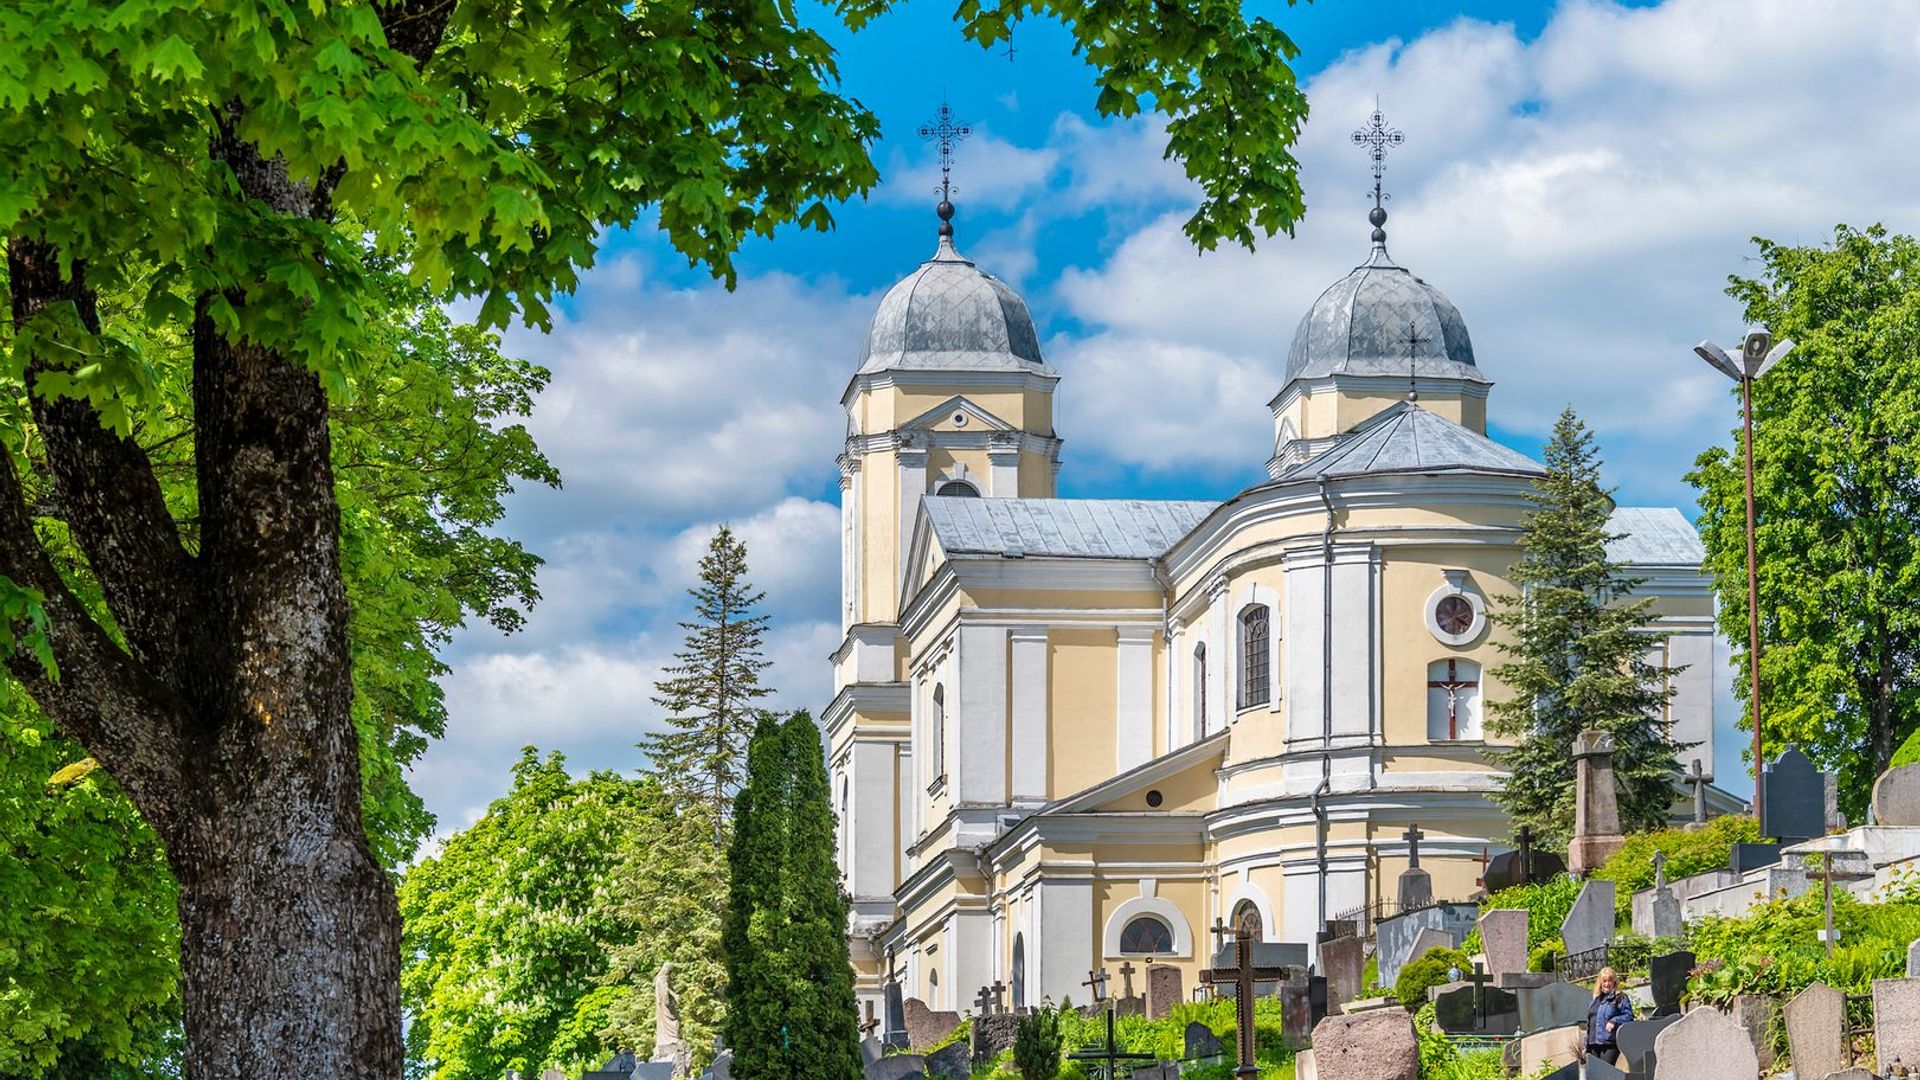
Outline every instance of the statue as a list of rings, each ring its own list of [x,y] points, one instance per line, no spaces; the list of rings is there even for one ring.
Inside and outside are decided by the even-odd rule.
[[[654,982],[656,1038],[651,1061],[674,1063],[674,1076],[685,1076],[688,1070],[689,1054],[681,1038],[679,1006],[670,982],[675,965],[668,961],[658,970]]]

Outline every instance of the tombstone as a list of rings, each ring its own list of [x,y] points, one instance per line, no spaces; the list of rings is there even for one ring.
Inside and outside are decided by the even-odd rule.
[[[1743,875],[1753,870],[1778,864],[1781,860],[1781,844],[1775,843],[1734,842],[1730,847],[1729,868],[1734,875]]]
[[[1619,820],[1618,797],[1612,761],[1614,747],[1611,735],[1602,731],[1588,730],[1577,735],[1571,748],[1576,770],[1575,830],[1569,846],[1568,867],[1576,873],[1584,874],[1598,867],[1625,843]]]
[[[1613,940],[1616,922],[1615,883],[1607,880],[1592,879],[1585,882],[1573,906],[1561,924],[1561,937],[1569,956],[1590,952],[1608,944]]]
[[[1168,964],[1149,965],[1147,972],[1146,1018],[1151,1021],[1163,1018],[1176,1006],[1184,1000],[1181,968]]]
[[[1625,1080],[1627,1074],[1618,1067],[1598,1057],[1589,1057],[1585,1064],[1584,1080]]]
[[[871,1064],[884,1056],[885,1045],[880,1040],[869,1037],[863,1039],[860,1044],[863,1064]]]
[[[1659,1033],[1679,1020],[1680,1016],[1675,1014],[1650,1019],[1629,1021],[1620,1025],[1615,1034],[1621,1060],[1628,1074],[1640,1080],[1653,1076],[1657,1056],[1653,1050]]]
[[[1483,873],[1483,882],[1488,892],[1497,892],[1513,886],[1548,880],[1567,871],[1564,860],[1555,852],[1533,849],[1531,828],[1523,825],[1515,837],[1518,848],[1492,857]]]
[[[1401,967],[1420,958],[1433,949],[1453,949],[1458,942],[1454,936],[1439,928],[1428,927],[1420,930],[1410,944],[1407,952],[1401,962]]]
[[[1197,1021],[1191,1021],[1186,1027],[1184,1035],[1184,1059],[1189,1061],[1209,1059],[1223,1055],[1225,1051],[1224,1045],[1208,1026]]]
[[[1479,915],[1478,905],[1465,903],[1440,903],[1424,909],[1379,920],[1375,927],[1376,948],[1375,955],[1379,964],[1379,978],[1382,985],[1391,986],[1396,978],[1400,967],[1410,956],[1414,940],[1423,929],[1434,928],[1446,933],[1448,947],[1456,947],[1473,928]]]
[[[1520,1029],[1518,997],[1514,994],[1488,985],[1477,986],[1470,983],[1463,983],[1453,987],[1441,989],[1434,997],[1436,1021],[1442,1030],[1452,1034],[1480,1034],[1509,1035]]]
[[[1496,909],[1487,911],[1479,920],[1479,927],[1489,970],[1497,976],[1526,971],[1528,958],[1529,912],[1525,909]]]
[[[995,1012],[974,1019],[971,1031],[973,1056],[975,1061],[986,1061],[1011,1048],[1016,1038],[1021,1018],[1010,1012]]]
[[[1678,939],[1684,932],[1681,903],[1671,890],[1663,888],[1657,891],[1650,903],[1650,918],[1646,936],[1656,939]]]
[[[1920,978],[1902,979],[1875,979],[1871,985],[1872,1010],[1879,1070],[1886,1074],[1896,1060],[1908,1065],[1920,1063]]]
[[[1650,958],[1650,982],[1655,1016],[1679,1015],[1680,1002],[1696,962],[1694,953],[1682,950]]]
[[[924,1059],[920,1055],[908,1054],[900,1054],[885,1057],[866,1066],[864,1070],[865,1080],[922,1080],[926,1076]]]
[[[1825,794],[1826,778],[1796,746],[1789,744],[1784,752],[1763,770],[1761,834],[1787,845],[1826,835]]]
[[[731,1049],[722,1047],[717,1049],[714,1060],[704,1075],[705,1080],[731,1080],[731,1066],[733,1058],[733,1053]]]
[[[1419,1049],[1412,1018],[1403,1008],[1391,1008],[1329,1017],[1312,1030],[1314,1066],[1319,1080],[1417,1080],[1419,1069]]]
[[[542,1071],[540,1080],[566,1080],[564,1073],[558,1068],[550,1067]]]
[[[1906,975],[1910,978],[1920,978],[1920,939],[1916,939],[1909,947],[1907,954],[1906,967]]]
[[[1327,992],[1331,1013],[1338,1013],[1345,1003],[1358,997],[1363,989],[1364,955],[1364,940],[1357,935],[1336,938],[1320,945],[1320,962],[1327,981]]]
[[[1545,1031],[1571,1024],[1584,1024],[1594,996],[1582,986],[1562,981],[1556,981],[1545,986],[1514,991],[1520,1028],[1524,1032]]]
[[[885,1021],[882,1035],[883,1041],[887,1046],[904,1050],[909,1044],[905,1020],[905,1014],[902,988],[897,981],[889,981],[885,987]]]
[[[1733,996],[1728,1008],[1730,1018],[1746,1033],[1752,1046],[1758,1066],[1763,1072],[1770,1071],[1775,1057],[1771,1037],[1777,1005],[1772,997],[1756,994],[1742,994]]]
[[[1845,1029],[1845,994],[1817,980],[1796,995],[1785,1007],[1785,1024],[1795,1076],[1822,1077],[1848,1066]]]
[[[1283,1038],[1292,1046],[1305,1045],[1310,1039],[1314,1024],[1312,997],[1312,980],[1305,966],[1287,968],[1287,976],[1279,983],[1275,992],[1282,1004]],[[1322,988],[1322,1007],[1324,1011],[1324,982]]]
[[[1876,780],[1872,792],[1871,803],[1875,824],[1881,826],[1920,826],[1920,764],[1910,764],[1889,769]]]
[[[1695,758],[1691,761],[1690,770],[1682,774],[1682,782],[1692,789],[1693,814],[1692,821],[1696,825],[1704,825],[1708,822],[1706,793],[1714,778],[1712,773],[1703,771],[1701,759]]]
[[[1517,1041],[1520,1076],[1532,1076],[1544,1069],[1558,1068],[1570,1063],[1576,1063],[1584,1049],[1584,1024],[1576,1024],[1529,1034]]]
[[[924,1057],[924,1071],[929,1080],[971,1080],[973,1069],[971,1048],[964,1042],[956,1042]]]
[[[1423,836],[1418,824],[1414,822],[1401,837],[1408,842],[1409,866],[1400,875],[1398,881],[1398,911],[1403,913],[1429,906],[1433,903],[1431,876],[1429,872],[1420,867],[1418,845]]]
[[[960,1018],[958,1013],[932,1010],[917,998],[909,998],[904,1002],[905,1024],[909,1045],[916,1050],[924,1050],[945,1040],[959,1026]]]
[[[635,1062],[631,1068],[618,1070],[608,1069],[584,1074],[582,1080],[610,1080],[615,1077],[621,1080],[673,1080],[677,1077],[686,1075],[674,1061],[649,1061],[647,1062]]]
[[[1738,1023],[1712,1007],[1700,1007],[1691,1010],[1660,1032],[1654,1041],[1655,1062],[1651,1080],[1759,1080],[1759,1064],[1749,1035]]]
[[[1307,981],[1307,998],[1310,1019],[1306,1030],[1309,1034],[1313,1026],[1330,1014],[1328,984],[1326,976],[1310,975]]]

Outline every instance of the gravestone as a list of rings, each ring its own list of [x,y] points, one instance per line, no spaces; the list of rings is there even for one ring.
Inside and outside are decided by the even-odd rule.
[[[731,1069],[733,1057],[732,1049],[719,1048],[712,1063],[703,1075],[703,1080],[731,1080]]]
[[[1827,1074],[1824,1080],[1880,1080],[1869,1070],[1862,1067],[1853,1067]]]
[[[1327,979],[1327,991],[1331,1012],[1337,1013],[1345,1003],[1356,998],[1363,989],[1364,955],[1364,940],[1356,935],[1337,938],[1320,945],[1320,960]]]
[[[1184,1059],[1190,1061],[1214,1058],[1223,1054],[1225,1049],[1221,1041],[1208,1026],[1197,1021],[1191,1021],[1186,1027],[1184,1035]]]
[[[1421,929],[1409,945],[1408,950],[1398,966],[1402,967],[1417,960],[1433,949],[1452,949],[1456,944],[1456,939],[1445,931],[1437,928],[1430,927]]]
[[[1181,1066],[1177,1063],[1156,1063],[1134,1069],[1130,1075],[1132,1080],[1179,1080]]]
[[[1417,1080],[1419,1071],[1419,1049],[1412,1018],[1403,1008],[1390,1008],[1328,1017],[1312,1030],[1315,1069],[1319,1080]]]
[[[1597,1057],[1590,1057],[1585,1064],[1584,1080],[1625,1080],[1626,1074],[1620,1068]]]
[[[1570,843],[1567,864],[1573,872],[1584,874],[1598,867],[1623,846],[1624,840],[1619,818],[1618,795],[1612,761],[1614,746],[1612,736],[1604,731],[1586,730],[1575,737],[1571,753],[1576,769],[1575,833]]]
[[[1305,966],[1285,968],[1287,976],[1277,984],[1275,995],[1281,1000],[1283,1035],[1289,1045],[1305,1045],[1310,1038],[1314,1022],[1311,995],[1312,981]]]
[[[900,1054],[882,1058],[866,1066],[864,1070],[865,1080],[920,1080],[926,1076],[924,1059],[920,1055],[908,1054]]]
[[[1310,1034],[1311,1028],[1330,1013],[1328,994],[1328,981],[1325,976],[1310,975],[1307,980],[1306,999],[1309,1010],[1309,1019],[1304,1034]]]
[[[1785,1025],[1796,1076],[1821,1077],[1847,1067],[1845,1024],[1845,996],[1839,991],[1821,982],[1814,982],[1799,993],[1785,1006]]]
[[[1593,879],[1585,882],[1573,906],[1561,924],[1561,937],[1569,956],[1593,951],[1613,941],[1616,915],[1615,900],[1615,883],[1608,880]]]
[[[1670,889],[1660,889],[1650,901],[1650,923],[1646,935],[1656,939],[1675,939],[1681,937],[1683,933],[1682,904]]]
[[[941,1042],[959,1026],[960,1018],[958,1013],[932,1010],[917,998],[907,998],[904,1004],[905,1023],[909,1046],[918,1051],[922,1051]]]
[[[1481,987],[1464,983],[1441,991],[1434,998],[1436,1021],[1442,1030],[1452,1034],[1466,1033],[1508,1035],[1520,1029],[1518,1000],[1515,994],[1498,989],[1489,984]]]
[[[1907,954],[1906,967],[1906,975],[1910,978],[1920,978],[1920,939],[1916,939],[1909,947]]]
[[[1408,842],[1408,867],[1400,875],[1398,881],[1398,911],[1405,912],[1429,906],[1433,903],[1431,875],[1420,866],[1418,845],[1423,836],[1417,823],[1413,823],[1401,837]]]
[[[541,1080],[565,1080],[565,1076],[562,1070],[550,1067],[544,1070],[541,1074]]]
[[[1516,835],[1516,849],[1492,857],[1483,873],[1483,882],[1488,892],[1497,892],[1513,886],[1548,880],[1566,871],[1565,861],[1553,851],[1537,850],[1533,847],[1531,828],[1523,825]]]
[[[925,1072],[929,1080],[971,1080],[973,1070],[971,1048],[964,1042],[956,1042],[925,1057]]]
[[[1013,1047],[1021,1018],[1012,1012],[997,1012],[975,1018],[971,1030],[973,1056],[976,1061],[989,1060],[1001,1052]]]
[[[1878,778],[1873,788],[1871,803],[1876,824],[1880,826],[1920,826],[1920,764],[1910,764],[1889,769]]]
[[[1826,834],[1825,797],[1826,778],[1796,746],[1789,744],[1784,752],[1764,769],[1761,834],[1789,845]]]
[[[1166,1016],[1173,1008],[1184,1000],[1181,969],[1169,964],[1158,964],[1147,967],[1147,989],[1146,1016],[1148,1020],[1157,1020]]]
[[[1748,1035],[1759,1069],[1770,1072],[1775,1056],[1771,1038],[1777,1006],[1772,997],[1755,994],[1740,994],[1733,997],[1728,1006],[1729,1017]]]
[[[1651,1080],[1759,1080],[1759,1065],[1749,1035],[1740,1025],[1716,1009],[1701,1006],[1690,1011],[1660,1032],[1654,1042],[1655,1064]]]
[[[1735,842],[1730,846],[1729,861],[1729,870],[1736,875],[1743,875],[1753,870],[1780,863],[1781,844],[1775,843]]]
[[[1582,986],[1561,981],[1556,981],[1542,987],[1514,991],[1520,1028],[1524,1032],[1543,1031],[1567,1025],[1584,1023],[1594,996]]]
[[[685,1075],[673,1061],[657,1061],[639,1062],[635,1061],[629,1069],[604,1069],[600,1071],[585,1074],[581,1080],[598,1080],[617,1077],[621,1080],[672,1080],[676,1077]]]
[[[870,1064],[884,1056],[885,1047],[882,1042],[874,1038],[869,1037],[862,1040],[860,1045],[862,1054],[863,1064]]]
[[[1473,928],[1479,916],[1478,905],[1463,903],[1442,903],[1423,909],[1380,920],[1375,926],[1376,954],[1379,966],[1378,978],[1383,986],[1391,986],[1397,977],[1400,966],[1409,958],[1415,940],[1423,929],[1434,928],[1446,933],[1448,947],[1455,947]]]
[[[1521,1076],[1533,1076],[1544,1068],[1557,1068],[1577,1061],[1584,1048],[1583,1025],[1572,1025],[1530,1034],[1518,1040],[1519,1072]]]
[[[1650,978],[1654,1016],[1679,1015],[1680,1002],[1696,961],[1695,955],[1688,951],[1678,951],[1650,958]]]
[[[1529,914],[1526,909],[1493,909],[1480,916],[1479,925],[1488,969],[1497,976],[1526,971],[1528,956],[1528,932]]]
[[[1647,1078],[1653,1075],[1657,1056],[1653,1050],[1659,1033],[1680,1020],[1678,1014],[1649,1019],[1629,1021],[1620,1025],[1615,1034],[1622,1062],[1628,1074],[1637,1078]]]
[[[909,1044],[906,1027],[902,986],[896,981],[889,981],[885,988],[885,1021],[882,1034],[883,1041],[890,1047],[905,1049]]]
[[[1891,1064],[1897,1060],[1909,1066],[1920,1063],[1920,978],[1878,979],[1872,981],[1872,1007],[1878,1065],[1881,1072],[1889,1072]]]

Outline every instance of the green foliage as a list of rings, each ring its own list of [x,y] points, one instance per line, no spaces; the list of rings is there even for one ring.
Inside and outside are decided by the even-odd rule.
[[[1775,899],[1738,918],[1707,917],[1690,927],[1689,943],[1699,962],[1688,993],[1701,1000],[1721,1005],[1738,993],[1763,993],[1787,998],[1817,979],[1847,993],[1867,993],[1872,979],[1904,976],[1906,948],[1920,936],[1920,896],[1909,890],[1885,903],[1864,903],[1842,889],[1834,893],[1834,918],[1841,937],[1833,958],[1828,958],[1818,932],[1824,927],[1823,891],[1816,889],[1794,899]]]
[[[1558,967],[1558,961],[1566,956],[1566,948],[1563,940],[1556,936],[1530,949],[1528,960],[1528,971],[1543,973],[1554,973]]]
[[[1574,821],[1575,767],[1569,751],[1582,730],[1600,730],[1612,735],[1622,825],[1630,832],[1665,825],[1671,803],[1674,760],[1679,750],[1663,712],[1677,668],[1650,663],[1666,635],[1645,629],[1652,621],[1652,598],[1632,599],[1641,582],[1607,557],[1607,523],[1615,504],[1601,483],[1599,454],[1585,425],[1568,409],[1561,414],[1545,452],[1546,472],[1529,496],[1534,508],[1522,516],[1521,556],[1508,575],[1524,596],[1500,596],[1491,619],[1511,632],[1495,644],[1510,659],[1489,672],[1508,693],[1490,704],[1489,730],[1518,741],[1489,754],[1507,772],[1495,797],[1516,825],[1529,824],[1545,844],[1570,838]]]
[[[1767,747],[1796,742],[1820,767],[1837,771],[1840,808],[1861,821],[1875,777],[1889,765],[1896,748],[1920,728],[1920,605],[1920,339],[1920,242],[1875,226],[1862,231],[1840,226],[1830,245],[1790,246],[1756,238],[1761,272],[1751,278],[1731,277],[1728,293],[1741,303],[1749,325],[1764,325],[1797,347],[1753,386],[1756,543],[1763,654],[1761,681]],[[1740,700],[1745,704],[1749,677],[1744,484],[1737,424],[1726,445],[1703,452],[1688,479],[1700,490],[1701,523],[1722,631],[1733,644]]]
[[[1558,936],[1561,925],[1577,899],[1582,886],[1581,880],[1570,875],[1561,875],[1549,880],[1511,887],[1492,894],[1481,905],[1482,911],[1497,909],[1523,909],[1529,911],[1528,932],[1528,946],[1530,950]],[[1483,950],[1477,926],[1462,943],[1462,950],[1470,955]]]
[[[602,772],[575,781],[557,753],[542,759],[528,747],[515,767],[513,787],[475,825],[450,839],[440,853],[409,870],[398,891],[406,935],[403,1000],[411,1018],[408,1033],[411,1073],[424,1080],[497,1080],[509,1070],[536,1076],[546,1067],[578,1068],[603,1050],[599,1037],[612,995],[594,988],[614,947],[634,939],[636,929],[609,900],[622,862],[616,839],[644,835],[664,797],[655,785]]]
[[[1203,1024],[1231,1050],[1238,1036],[1234,1002],[1225,998],[1180,1004],[1159,1021],[1149,1021],[1139,1015],[1116,1018],[1115,1041],[1125,1051],[1152,1054],[1163,1060],[1179,1060],[1184,1056],[1186,1025],[1195,1022]],[[1293,1050],[1284,1040],[1284,1017],[1279,999],[1266,998],[1255,1001],[1255,1055],[1262,1079],[1290,1075]],[[1063,1005],[1057,1015],[1063,1046],[1068,1053],[1104,1046],[1107,1031],[1103,1014],[1086,1017]],[[1093,1074],[1080,1062],[1067,1061],[1061,1066],[1060,1080],[1085,1080]],[[1231,1076],[1232,1065],[1221,1076]],[[1186,1075],[1212,1075],[1203,1071]]]
[[[1012,1062],[1024,1080],[1053,1080],[1060,1070],[1062,1046],[1058,1009],[1044,1003],[1030,1012],[1018,1025],[1012,1050]]]
[[[1393,988],[1394,995],[1410,1011],[1417,1010],[1427,1002],[1427,992],[1430,987],[1443,985],[1450,981],[1449,970],[1456,968],[1463,972],[1472,971],[1472,966],[1469,954],[1457,949],[1438,947],[1429,950],[1402,966]]]
[[[1895,767],[1913,764],[1920,764],[1920,728],[1916,728],[1914,732],[1908,735],[1906,740],[1894,754],[1889,763],[1889,767]]]
[[[1656,850],[1667,856],[1666,877],[1670,881],[1729,865],[1731,845],[1738,842],[1758,842],[1759,828],[1756,819],[1746,816],[1728,815],[1713,819],[1702,829],[1672,828],[1629,835],[1622,847],[1591,875],[1595,878],[1614,881],[1618,916],[1624,920],[1630,917],[1632,893],[1653,887],[1655,875],[1652,859]]]
[[[762,656],[762,640],[769,617],[752,613],[764,597],[747,582],[746,546],[723,523],[699,563],[699,585],[689,591],[695,602],[695,618],[680,624],[687,637],[665,677],[656,683],[655,702],[667,711],[671,731],[647,736],[640,745],[651,761],[650,769],[686,799],[705,802],[705,815],[716,824],[716,847],[725,840],[718,823],[725,822],[744,769],[746,748],[758,713],[755,702],[772,692],[759,683],[759,673],[770,665]]]

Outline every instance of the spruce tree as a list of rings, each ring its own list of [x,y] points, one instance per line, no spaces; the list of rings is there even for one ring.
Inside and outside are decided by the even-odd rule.
[[[820,732],[807,712],[791,713],[782,726],[791,787],[786,860],[782,876],[786,962],[789,975],[786,1044],[789,1054],[785,1076],[798,1080],[860,1080],[863,1074],[852,972],[846,934],[850,911],[836,861],[836,825]]]
[[[745,785],[735,801],[731,844],[728,852],[729,888],[721,940],[728,990],[724,1029],[726,1043],[733,1051],[732,1074],[744,1080],[776,1080],[784,1076],[784,1033],[789,975],[783,968],[781,947],[786,937],[780,893],[788,835],[789,771],[782,724],[771,714],[761,714],[748,747]]]
[[[769,617],[752,613],[764,596],[747,582],[746,546],[723,523],[699,563],[699,586],[688,591],[695,601],[695,618],[680,624],[687,636],[665,678],[656,682],[655,703],[667,711],[671,730],[646,736],[639,745],[652,761],[652,771],[684,798],[702,801],[716,826],[715,844],[723,844],[731,802],[740,785],[748,741],[753,735],[758,709],[755,703],[771,691],[760,684],[759,675],[770,664],[762,658],[762,640]]]
[[[1511,693],[1490,705],[1490,731],[1519,741],[1489,753],[1508,773],[1495,797],[1516,825],[1527,824],[1544,837],[1564,841],[1574,825],[1575,767],[1569,752],[1577,734],[1593,728],[1612,734],[1622,825],[1629,831],[1662,827],[1669,815],[1679,745],[1673,741],[1663,707],[1671,695],[1670,678],[1681,669],[1651,662],[1667,635],[1650,629],[1652,599],[1630,599],[1642,579],[1631,578],[1607,556],[1607,523],[1614,507],[1610,490],[1601,487],[1599,455],[1585,426],[1569,408],[1561,414],[1545,452],[1547,471],[1529,497],[1535,507],[1523,515],[1522,556],[1508,575],[1523,595],[1499,597],[1492,619],[1512,632],[1498,647],[1512,659],[1490,672]]]

